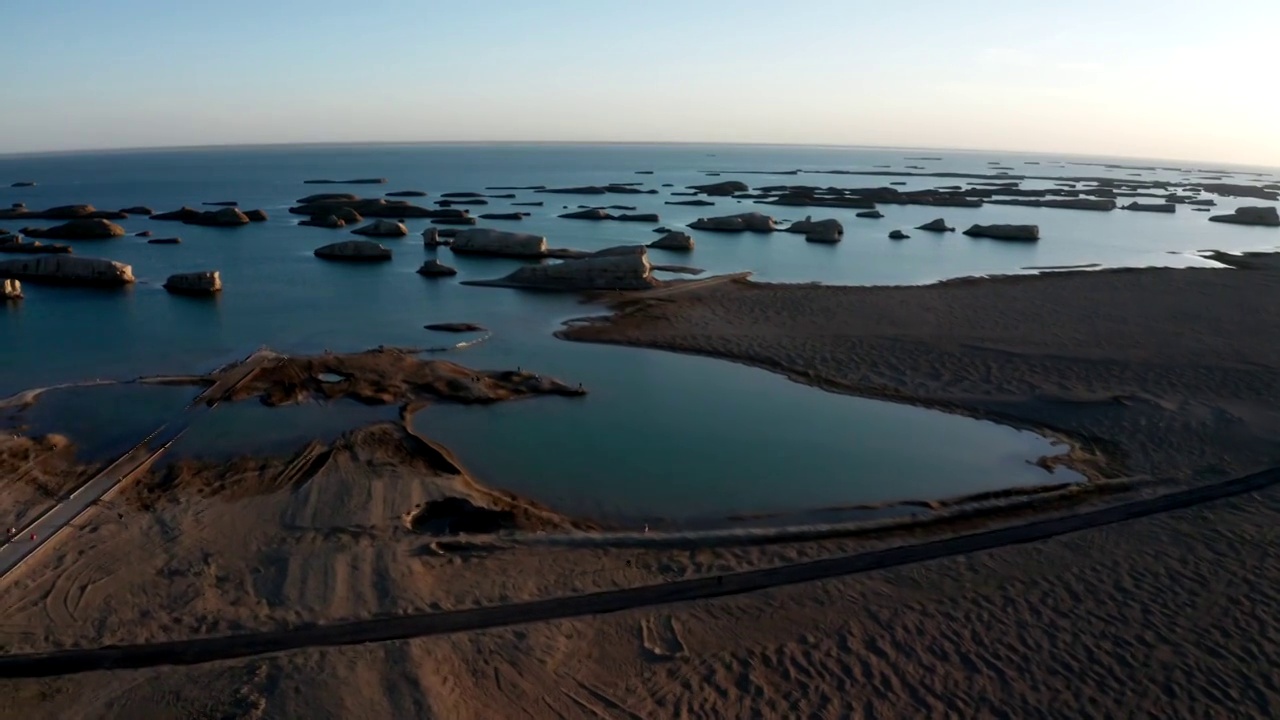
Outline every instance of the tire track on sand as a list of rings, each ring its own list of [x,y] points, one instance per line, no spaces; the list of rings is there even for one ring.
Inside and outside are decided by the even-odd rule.
[[[372,643],[511,626],[519,624],[612,613],[679,602],[728,596],[805,582],[872,571],[1036,541],[1180,509],[1280,485],[1280,468],[1272,468],[1252,475],[1067,516],[915,544],[771,568],[580,595],[445,612],[415,614],[322,625],[305,625],[291,629],[146,644],[0,656],[0,678],[43,677],[103,670],[198,664],[300,649]]]

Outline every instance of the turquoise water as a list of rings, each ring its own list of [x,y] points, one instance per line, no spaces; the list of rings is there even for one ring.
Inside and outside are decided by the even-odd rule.
[[[1045,440],[988,423],[828,394],[730,363],[643,350],[570,344],[550,337],[564,319],[601,312],[570,297],[461,286],[458,281],[502,276],[519,263],[424,250],[417,236],[428,221],[409,220],[410,238],[388,241],[394,262],[360,267],[317,261],[310,252],[319,245],[352,237],[343,231],[303,228],[284,210],[298,198],[314,192],[348,191],[369,196],[406,188],[430,192],[426,205],[443,193],[506,185],[565,186],[637,181],[662,191],[657,195],[570,196],[516,191],[516,200],[493,200],[478,212],[529,211],[525,222],[481,222],[486,226],[545,233],[553,246],[588,249],[653,240],[650,224],[559,220],[565,206],[620,204],[661,214],[663,225],[678,227],[700,216],[764,209],[779,218],[838,217],[846,226],[846,241],[834,246],[807,244],[799,236],[694,234],[698,246],[691,255],[653,251],[654,261],[696,265],[712,273],[749,270],[765,280],[843,284],[919,283],[965,275],[1007,273],[1044,265],[1203,265],[1196,249],[1267,249],[1280,243],[1276,230],[1209,224],[1202,213],[1107,213],[991,206],[975,209],[882,206],[885,220],[856,219],[852,210],[769,208],[723,198],[707,209],[663,205],[671,190],[719,179],[741,179],[750,185],[809,184],[855,187],[906,181],[906,188],[959,184],[964,180],[823,175],[704,175],[701,170],[871,169],[877,164],[923,165],[930,171],[990,172],[991,159],[1034,174],[1124,176],[1127,172],[1080,166],[1022,166],[1031,156],[830,148],[695,146],[424,145],[223,149],[0,157],[0,184],[35,179],[37,188],[0,188],[0,204],[23,201],[31,208],[86,201],[106,210],[143,203],[161,211],[226,199],[269,212],[271,221],[227,231],[133,218],[121,222],[129,231],[182,236],[181,246],[152,246],[141,238],[75,242],[76,253],[128,262],[141,282],[123,292],[25,286],[26,300],[0,308],[0,396],[39,384],[205,370],[265,345],[287,352],[361,349],[380,344],[434,346],[465,338],[422,330],[427,322],[476,321],[495,331],[489,342],[443,357],[479,367],[525,367],[586,385],[593,393],[583,400],[540,399],[487,409],[432,407],[419,421],[488,481],[555,504],[627,516],[699,516],[960,493],[1050,479],[1022,461],[1052,451]],[[940,215],[960,229],[975,221],[1040,223],[1044,240],[1032,246],[912,232],[910,228]],[[220,269],[226,290],[216,302],[171,296],[159,286],[170,273]],[[413,271],[432,255],[461,270],[457,278],[426,281]],[[303,186],[306,178],[386,176],[384,186]],[[108,424],[117,407],[106,402],[89,426]],[[893,228],[906,229],[914,238],[897,244],[885,238]],[[1221,211],[1259,201],[1220,199]],[[927,460],[914,451],[926,442],[935,451]],[[8,229],[47,223],[0,221]],[[915,155],[943,156],[943,161],[908,161]],[[509,205],[544,200],[544,208]]]

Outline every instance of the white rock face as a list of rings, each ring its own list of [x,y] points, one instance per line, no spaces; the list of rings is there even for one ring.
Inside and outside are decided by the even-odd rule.
[[[36,258],[0,261],[0,278],[7,278],[77,285],[99,285],[114,286],[130,284],[135,282],[131,266],[110,260],[63,255],[47,255]]]
[[[772,232],[777,229],[774,219],[770,216],[755,212],[748,212],[734,215],[710,218],[701,218],[690,224],[690,228],[694,229],[727,232]]]
[[[14,279],[6,279],[0,282],[0,299],[18,299],[23,297],[20,282]]]
[[[201,295],[213,295],[223,290],[219,271],[203,271],[197,272],[176,274],[169,277],[164,284],[165,289],[176,294]]]
[[[380,244],[372,241],[356,240],[350,240],[323,246],[314,251],[314,255],[323,259],[357,261],[386,261],[392,258],[391,250]]]
[[[627,253],[612,255],[598,255],[552,264],[525,266],[508,275],[505,280],[513,284],[559,290],[634,290],[652,288],[657,282],[650,276],[651,268],[646,253]]]
[[[692,237],[686,233],[677,231],[667,233],[657,240],[650,243],[648,247],[652,248],[679,251],[690,251],[694,249],[694,241]]]
[[[455,235],[451,248],[453,252],[461,254],[478,254],[511,257],[544,257],[548,250],[546,237],[533,234],[478,228],[461,231]]]
[[[408,230],[405,225],[391,220],[381,219],[377,219],[366,225],[351,231],[354,234],[378,237],[402,237],[408,235]]]

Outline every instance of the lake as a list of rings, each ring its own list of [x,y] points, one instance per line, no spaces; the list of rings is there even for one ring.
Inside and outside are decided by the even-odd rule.
[[[865,187],[905,181],[904,190],[965,182],[940,178],[733,174],[733,170],[869,170],[878,165],[921,165],[931,172],[990,172],[994,160],[1027,174],[1125,177],[1131,170],[1060,164],[1082,160],[1031,155],[818,147],[655,145],[427,145],[307,146],[84,153],[0,157],[0,185],[31,179],[37,187],[0,189],[0,207],[19,201],[34,209],[79,202],[110,210],[143,203],[161,211],[225,200],[268,211],[270,221],[230,230],[133,218],[119,222],[130,231],[182,237],[180,246],[149,245],[144,238],[73,242],[76,254],[131,263],[139,284],[119,291],[24,286],[26,300],[0,307],[0,397],[25,388],[81,380],[209,370],[265,345],[284,352],[351,351],[379,345],[434,346],[468,338],[422,330],[426,322],[478,322],[494,332],[484,344],[437,356],[484,369],[524,367],[590,388],[586,399],[547,398],[483,408],[432,406],[415,420],[421,430],[451,447],[482,480],[571,512],[628,520],[650,517],[697,520],[736,513],[797,510],[841,504],[951,495],[1062,479],[1025,462],[1055,450],[1044,438],[998,425],[909,407],[829,394],[756,369],[714,360],[653,351],[562,342],[551,336],[564,320],[603,311],[574,297],[465,286],[458,281],[500,277],[520,265],[519,261],[454,256],[447,249],[426,250],[418,237],[428,220],[409,220],[410,237],[384,242],[396,252],[393,262],[359,267],[319,261],[310,253],[320,245],[353,237],[345,231],[298,227],[286,208],[314,192],[350,192],[371,197],[399,189],[430,192],[414,203],[429,205],[444,192],[527,185],[556,187],[631,182],[660,190],[656,195],[576,196],[522,192],[472,212],[532,212],[524,221],[482,221],[481,226],[544,233],[552,246],[588,249],[655,240],[651,224],[558,220],[567,207],[619,204],[661,214],[661,224],[678,229],[699,217],[765,209],[779,219],[838,217],[847,230],[839,245],[810,244],[797,234],[737,235],[692,232],[698,245],[691,254],[651,251],[653,262],[693,265],[714,273],[750,270],[761,280],[839,284],[910,284],[968,275],[1025,272],[1028,267],[1099,263],[1106,266],[1209,265],[1194,251],[1269,249],[1277,245],[1275,229],[1212,224],[1183,206],[1175,215],[1008,207],[948,208],[882,205],[884,220],[857,219],[851,209],[764,207],[726,197],[705,208],[664,205],[684,186],[736,178],[752,185],[806,184]],[[175,401],[114,403],[108,390],[91,411],[67,422],[67,433],[87,447],[107,448]],[[974,222],[1037,223],[1043,236],[1039,244],[1004,243],[911,231],[936,216],[961,229]],[[229,452],[242,425],[246,436],[270,427],[259,411],[224,406],[204,448],[189,442],[186,452]],[[216,301],[171,296],[159,286],[170,273],[219,269],[226,289]],[[461,271],[454,279],[424,279],[413,271],[433,255]],[[304,186],[304,178],[387,177],[387,185]],[[325,432],[342,426],[338,408],[306,410]],[[39,425],[56,424],[59,401],[51,395]],[[301,437],[295,428],[260,446],[273,449]],[[1219,198],[1220,212],[1261,201]],[[1141,179],[1183,179],[1170,171],[1148,171]],[[914,235],[903,243],[886,240],[895,227]],[[5,229],[52,222],[0,221]],[[544,207],[510,206],[540,200]]]

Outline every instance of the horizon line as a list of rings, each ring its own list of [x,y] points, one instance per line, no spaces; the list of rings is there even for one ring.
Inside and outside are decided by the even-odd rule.
[[[327,141],[275,142],[103,147],[90,147],[10,152],[0,152],[0,160],[15,158],[102,153],[161,152],[215,150],[352,146],[499,145],[526,146],[542,145],[613,146],[702,146],[822,148],[860,150],[925,151],[959,153],[1004,153],[1072,158],[1084,158],[1153,161],[1168,163],[1218,163],[1237,167],[1276,170],[1278,166],[1183,158],[1159,158],[1129,155],[1112,155],[1041,150],[978,148],[953,148],[937,146],[870,145],[826,143],[749,142],[720,141],[566,140],[333,140]]]

